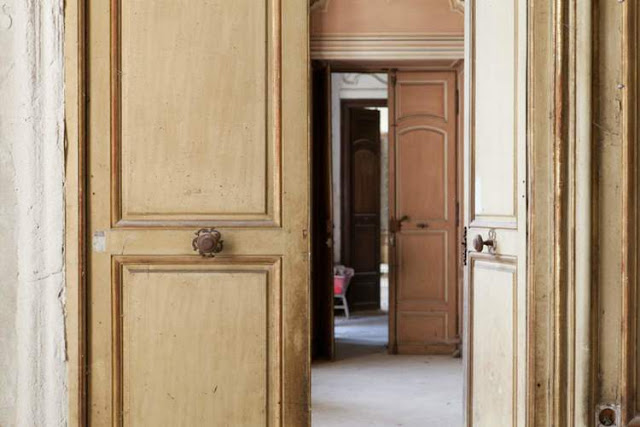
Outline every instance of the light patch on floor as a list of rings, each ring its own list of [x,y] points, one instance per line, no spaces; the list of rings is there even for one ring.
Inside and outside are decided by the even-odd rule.
[[[359,426],[455,427],[462,425],[462,408],[463,380],[462,361],[448,356],[420,356],[388,355],[386,350],[387,338],[387,315],[354,315],[348,320],[343,317],[336,317],[336,361],[314,363],[312,369],[312,427]]]

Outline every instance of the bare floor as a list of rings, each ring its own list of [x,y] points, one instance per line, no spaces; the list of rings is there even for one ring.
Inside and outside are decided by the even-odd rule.
[[[323,427],[346,426],[351,427],[366,426],[457,427],[462,425],[462,360],[446,356],[420,356],[388,355],[386,351],[387,337],[387,316],[379,314],[353,315],[349,320],[342,317],[336,317],[336,361],[314,363],[312,370],[312,427]]]

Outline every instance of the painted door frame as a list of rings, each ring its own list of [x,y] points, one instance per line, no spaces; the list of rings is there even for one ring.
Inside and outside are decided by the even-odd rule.
[[[590,18],[597,15],[597,0],[530,0],[528,23],[529,54],[528,71],[529,102],[528,115],[528,175],[535,178],[529,185],[529,313],[530,337],[527,421],[532,425],[592,425],[595,389],[594,369],[595,357],[592,323],[596,315],[591,308],[593,286],[590,276],[593,208],[579,201],[596,190],[590,182],[597,177],[592,171],[591,147],[593,128],[591,123],[593,96],[591,89],[595,79],[591,69],[597,25]],[[86,20],[87,0],[75,0],[65,3],[65,40],[66,202],[66,312],[69,406],[69,425],[81,425],[86,395],[84,376],[86,325],[85,265],[87,248],[85,183],[86,175],[86,112],[82,106],[86,103]],[[636,187],[635,171],[637,167],[629,137],[625,141],[625,175],[629,178],[623,189],[628,209],[632,210],[632,192]],[[627,130],[638,124],[633,95],[626,95],[623,105]],[[634,223],[628,215],[624,228],[630,254],[636,253]],[[630,89],[635,86],[637,69],[625,60],[622,79]],[[634,272],[627,267],[625,271],[627,296],[637,287]],[[628,47],[634,36],[634,26],[624,26],[621,36]],[[628,1],[619,3],[628,17],[634,6]],[[633,338],[633,331],[627,331],[624,336],[628,346]],[[625,406],[628,418],[634,415],[630,403]],[[633,55],[628,48],[620,57],[630,59]],[[626,373],[631,369],[631,358],[626,357]],[[577,30],[576,21],[583,23]],[[627,305],[627,312],[635,306]]]

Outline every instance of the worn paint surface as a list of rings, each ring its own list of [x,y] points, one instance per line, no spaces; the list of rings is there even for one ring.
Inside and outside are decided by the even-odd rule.
[[[64,217],[63,194],[64,179],[63,76],[62,38],[63,30],[63,0],[7,0],[0,4],[0,91],[2,98],[0,105],[0,243],[0,349],[0,425],[66,425],[66,363],[64,329],[64,268],[63,259]]]

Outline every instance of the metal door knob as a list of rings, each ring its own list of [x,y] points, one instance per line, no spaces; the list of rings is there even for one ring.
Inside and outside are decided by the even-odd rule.
[[[492,239],[483,240],[482,236],[478,234],[474,238],[472,243],[474,248],[476,252],[482,252],[484,248],[484,246],[490,247],[491,249],[495,249],[495,241],[496,240]]]
[[[216,252],[217,253],[221,252],[223,248],[223,241],[221,238],[221,233],[212,228],[210,229],[200,229],[195,233],[196,237],[192,241],[193,250],[199,252],[199,254],[205,257],[214,257]]]

